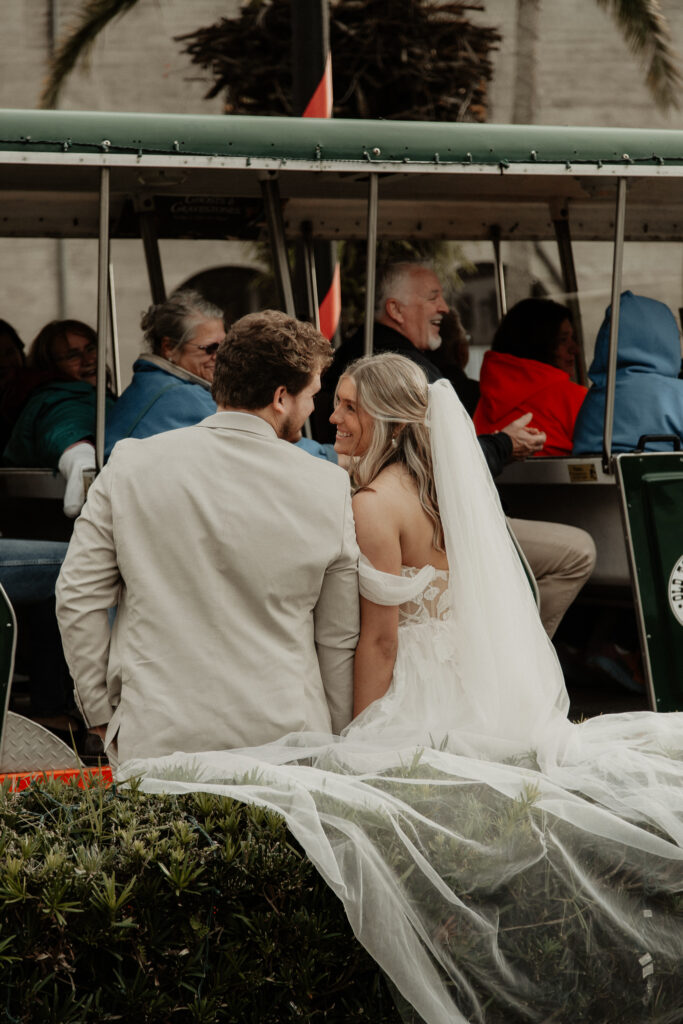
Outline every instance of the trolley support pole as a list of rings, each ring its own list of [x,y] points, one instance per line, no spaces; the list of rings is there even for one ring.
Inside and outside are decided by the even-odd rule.
[[[166,293],[158,240],[152,214],[148,212],[141,212],[139,220],[140,228],[143,245],[152,301],[155,305],[162,303],[166,300]]]
[[[504,269],[501,252],[500,229],[497,225],[492,227],[491,234],[494,252],[494,266],[496,290],[496,297],[497,313],[499,321],[507,314],[507,303],[505,286]]]
[[[108,298],[111,338],[112,365],[114,389],[117,397],[121,394],[121,373],[117,317],[116,304],[114,271],[113,264],[110,260],[108,267],[108,281],[109,287]]]
[[[373,349],[374,317],[376,273],[377,231],[378,197],[378,174],[370,172],[368,187],[367,231],[366,259],[367,263],[366,277],[365,320],[364,329],[364,355],[372,355]]]
[[[98,260],[98,290],[97,315],[98,355],[96,389],[96,441],[95,445],[97,470],[101,470],[104,463],[105,429],[106,378],[107,370],[106,364],[109,311],[108,289],[109,279],[109,220],[110,198],[110,171],[108,167],[102,167],[100,177],[99,225]]]
[[[563,215],[553,217],[553,222],[567,304],[572,314],[574,331],[579,351],[576,360],[579,383],[586,385],[587,381],[582,320],[578,295],[578,287],[568,218],[565,210]]]
[[[282,307],[288,315],[295,316],[295,308],[290,269],[288,260],[278,185],[277,180],[270,178],[263,178],[260,183],[265,207],[275,275]]]
[[[287,253],[286,243],[279,192],[279,188],[277,180],[270,178],[263,178],[260,183],[266,212],[274,268],[281,304],[288,315],[294,317],[296,314],[290,268]],[[310,418],[304,423],[303,432],[306,438],[311,439],[312,435]]]
[[[615,398],[619,324],[625,224],[626,196],[627,183],[625,178],[619,178],[617,185],[612,281],[608,366],[607,371],[604,426],[603,433],[603,468],[605,473],[611,473],[611,455]]]
[[[308,310],[310,319],[318,331],[321,329],[316,267],[315,250],[312,233],[312,225],[310,221],[303,221],[302,226],[302,238],[306,291]]]

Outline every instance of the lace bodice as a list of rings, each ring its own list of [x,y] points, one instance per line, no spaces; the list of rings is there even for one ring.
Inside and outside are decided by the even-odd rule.
[[[446,619],[450,612],[450,605],[449,574],[447,570],[440,570],[434,569],[434,575],[426,587],[411,599],[399,604],[399,626],[409,624],[422,623],[432,619]],[[402,566],[400,575],[404,578],[414,579],[421,570],[414,567]]]

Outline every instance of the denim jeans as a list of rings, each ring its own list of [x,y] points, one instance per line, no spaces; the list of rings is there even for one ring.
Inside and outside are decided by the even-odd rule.
[[[4,588],[13,606],[36,603],[54,597],[55,584],[68,546],[65,542],[0,538],[0,583]]]
[[[16,612],[19,626],[19,655],[23,657],[30,680],[31,711],[33,715],[47,717],[61,714],[70,709],[72,685],[64,657],[56,619],[54,593],[55,585],[68,545],[61,542],[0,538],[0,582]]]

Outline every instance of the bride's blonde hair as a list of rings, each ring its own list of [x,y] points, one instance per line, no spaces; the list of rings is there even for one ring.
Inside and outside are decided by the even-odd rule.
[[[415,482],[420,505],[434,525],[433,542],[435,550],[444,551],[444,541],[433,474],[429,428],[426,423],[428,403],[428,385],[424,372],[413,361],[397,354],[386,353],[362,358],[349,365],[342,376],[353,379],[356,387],[356,405],[373,418],[372,436],[365,454],[351,458],[351,480],[356,490],[368,487],[384,468],[394,463],[403,464]]]

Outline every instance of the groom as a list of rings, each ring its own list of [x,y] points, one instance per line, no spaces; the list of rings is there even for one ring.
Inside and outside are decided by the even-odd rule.
[[[247,315],[233,325],[217,354],[213,392],[219,411],[196,425],[141,440],[122,440],[92,487],[74,532],[57,586],[58,617],[77,698],[87,725],[102,737],[112,760],[262,744],[297,730],[338,732],[351,718],[353,657],[358,635],[357,550],[347,473],[288,444],[298,439],[332,355],[330,343],[311,326],[273,310]],[[117,614],[110,634],[107,610],[117,605]]]

